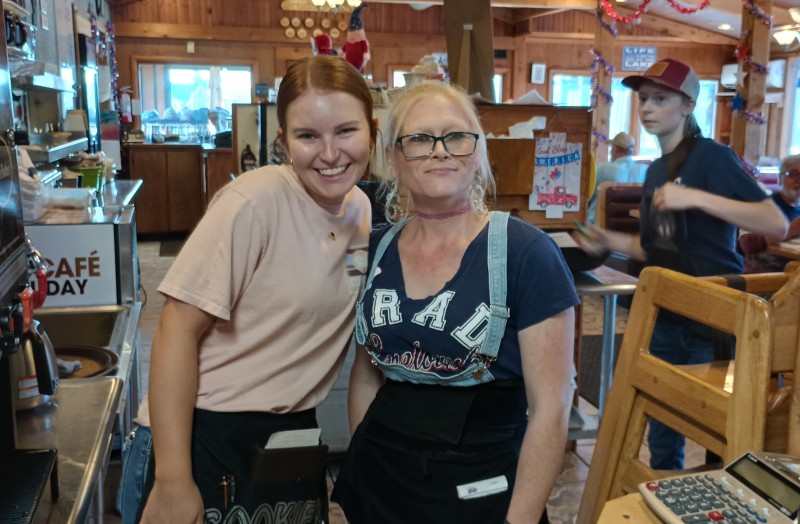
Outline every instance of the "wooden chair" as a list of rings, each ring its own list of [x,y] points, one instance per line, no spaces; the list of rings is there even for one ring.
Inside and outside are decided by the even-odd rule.
[[[800,425],[800,392],[788,390],[796,402],[779,401],[770,413],[771,387],[776,398],[773,376],[779,373],[792,373],[799,365],[800,272],[742,276],[745,292],[724,287],[728,282],[722,278],[698,279],[660,268],[646,268],[641,275],[623,340],[614,380],[598,436],[577,522],[581,524],[596,523],[606,501],[635,491],[639,483],[663,476],[638,460],[648,418],[653,417],[723,458],[725,464],[748,449],[800,453],[798,437],[794,436],[787,442],[790,424]],[[648,348],[659,308],[667,309],[736,336],[735,366],[726,361],[694,366],[673,366],[651,355]],[[775,292],[769,303],[752,293],[766,294]]]

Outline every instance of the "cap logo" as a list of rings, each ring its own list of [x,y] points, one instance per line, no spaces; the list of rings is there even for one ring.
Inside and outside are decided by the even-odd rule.
[[[663,62],[658,62],[653,65],[645,72],[644,76],[662,76],[665,71],[668,67],[670,63],[662,61]]]

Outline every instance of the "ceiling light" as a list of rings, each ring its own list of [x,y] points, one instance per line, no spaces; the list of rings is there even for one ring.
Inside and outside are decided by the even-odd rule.
[[[785,29],[780,31],[775,32],[773,36],[778,43],[782,46],[787,47],[791,45],[798,37],[798,31],[796,30]]]
[[[729,31],[733,28],[732,27],[731,25],[727,23],[724,23],[720,25],[717,28],[723,31]]]

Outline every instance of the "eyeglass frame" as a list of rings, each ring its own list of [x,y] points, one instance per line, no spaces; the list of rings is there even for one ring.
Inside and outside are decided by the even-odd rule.
[[[416,133],[400,136],[396,139],[396,143],[400,146],[401,152],[407,160],[421,159],[430,157],[436,149],[436,144],[441,141],[445,150],[450,156],[457,157],[467,157],[475,154],[477,147],[477,143],[480,137],[479,133],[474,133],[466,131],[454,131],[441,136],[435,136],[425,133]],[[403,139],[416,136],[425,136],[433,139],[433,143],[430,151],[426,155],[414,156],[409,156],[405,153],[402,141]],[[474,138],[473,149],[469,154],[454,154],[449,151],[446,144],[445,139],[454,134],[469,135]]]

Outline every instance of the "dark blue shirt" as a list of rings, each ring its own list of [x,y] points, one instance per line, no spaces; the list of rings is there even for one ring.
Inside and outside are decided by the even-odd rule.
[[[409,299],[406,294],[397,243],[399,236],[390,243],[380,263],[380,270],[363,299],[364,316],[367,323],[367,343],[378,350],[378,358],[388,363],[401,365],[419,373],[449,377],[469,366],[478,357],[476,350],[485,335],[487,324],[483,315],[489,304],[487,255],[488,243],[488,227],[484,229],[467,248],[456,275],[435,295],[422,299]],[[497,359],[489,368],[496,380],[522,379],[522,370],[518,337],[519,332],[579,303],[571,274],[555,242],[539,229],[519,219],[511,217],[508,224],[507,305],[511,310]],[[377,244],[386,230],[371,235],[369,257],[371,266]]]
[[[737,226],[696,209],[691,209],[671,213],[675,226],[675,233],[671,239],[678,248],[679,257],[682,262],[681,267],[670,267],[697,276],[737,273],[743,272],[743,259],[736,249]],[[698,189],[730,199],[755,203],[768,197],[752,177],[743,170],[738,159],[732,150],[709,139],[700,139],[694,146],[679,171],[677,182],[684,186]],[[654,161],[648,170],[644,185],[644,196],[640,209],[641,247],[650,254],[650,250],[657,246],[656,219],[650,208],[654,191],[667,182],[667,154]]]
[[[793,206],[786,202],[782,197],[779,192],[772,193],[772,198],[786,217],[789,222],[791,222],[795,219],[800,217],[800,206]]]

